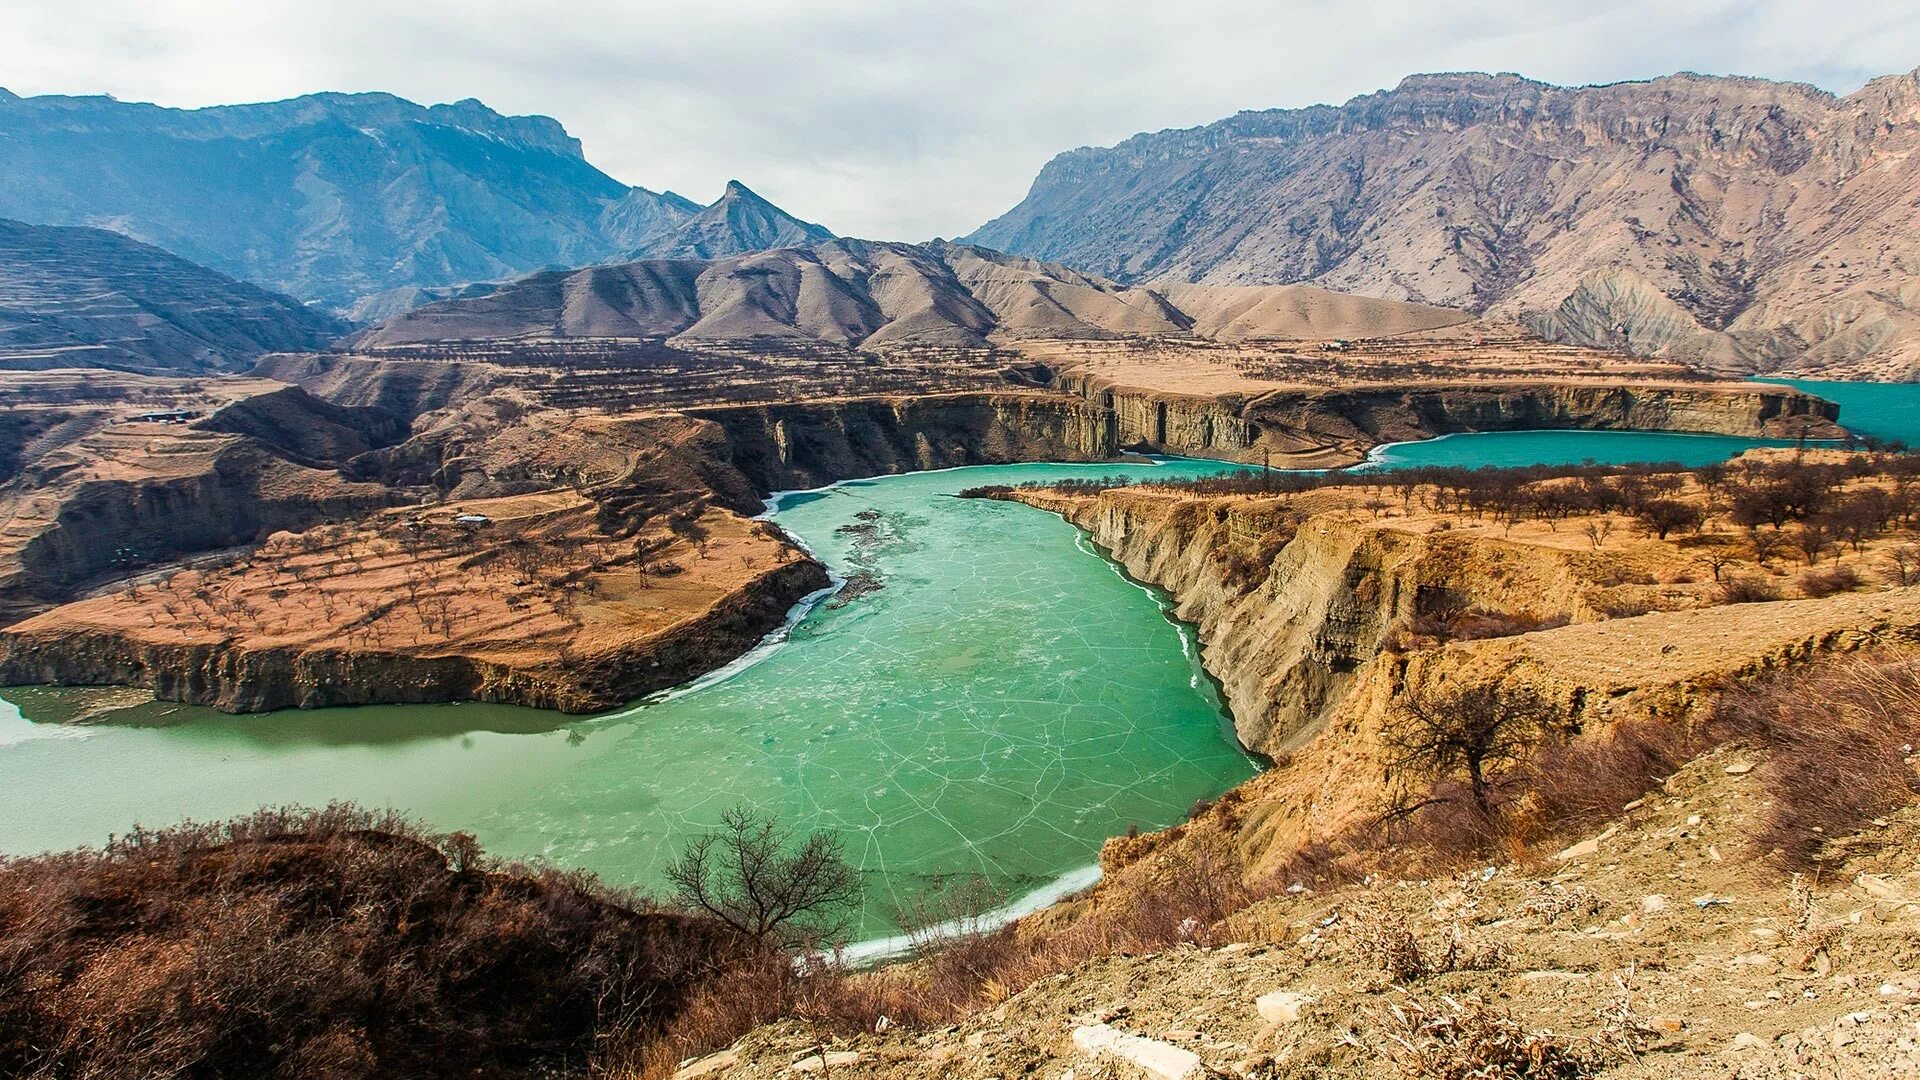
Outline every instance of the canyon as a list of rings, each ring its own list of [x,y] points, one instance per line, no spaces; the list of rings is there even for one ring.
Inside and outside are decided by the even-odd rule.
[[[1699,430],[1754,437],[1833,434],[1834,406],[1788,388],[1623,383],[1588,387],[1518,382],[1200,399],[1059,376],[1058,388],[769,404],[710,404],[650,415],[601,415],[527,407],[530,389],[503,382],[429,378],[449,396],[396,396],[394,379],[423,374],[401,359],[329,362],[322,387],[345,405],[270,381],[188,425],[109,423],[109,408],[82,422],[57,403],[61,381],[44,378],[36,408],[15,410],[21,424],[51,412],[63,417],[10,484],[19,493],[0,554],[16,625],[0,631],[0,681],[141,684],[168,698],[240,710],[382,701],[497,700],[583,711],[599,710],[724,662],[778,623],[787,606],[825,582],[788,541],[770,536],[767,551],[743,556],[659,530],[672,522],[706,522],[681,531],[737,531],[765,493],[872,475],[1024,460],[1097,461],[1136,451],[1323,466],[1359,462],[1375,443],[1459,431],[1546,427]],[[626,627],[609,646],[584,624],[516,644],[503,668],[489,628],[514,619],[510,598],[483,577],[432,568],[441,560],[498,560],[509,543],[558,552],[523,601],[571,606],[574,589],[671,595],[619,567],[650,559],[716,574],[721,595],[680,595],[664,609],[691,649],[655,668],[667,637],[634,652],[631,611],[586,605]],[[356,640],[330,619],[305,623],[293,637],[264,623],[262,612],[323,602],[338,577],[353,596],[374,598],[400,578],[424,580],[427,594],[459,606],[463,633],[439,632],[390,605],[341,610],[341,617],[389,629]],[[476,514],[491,531],[456,551],[428,552],[406,538],[425,519],[399,508],[427,498],[440,520]],[[362,524],[332,542],[371,561],[347,554],[313,575],[286,576],[299,548],[278,530],[312,531],[345,516]],[[138,580],[130,592],[61,604],[98,577],[185,570],[142,600]],[[526,498],[556,492],[522,530],[490,500]],[[645,673],[625,681],[611,672],[643,653]],[[230,598],[230,611],[186,598],[211,589]],[[190,557],[233,548],[202,569]],[[185,632],[177,603],[197,612]],[[399,402],[425,411],[395,415]]]

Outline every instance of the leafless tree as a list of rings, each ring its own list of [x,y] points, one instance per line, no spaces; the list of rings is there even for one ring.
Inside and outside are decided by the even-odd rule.
[[[1383,738],[1394,755],[1394,770],[1432,780],[1464,777],[1477,809],[1487,815],[1493,811],[1491,773],[1523,762],[1559,717],[1556,707],[1532,688],[1487,682],[1443,686],[1407,693]]]
[[[861,899],[861,875],[845,858],[837,838],[823,831],[811,834],[795,848],[791,831],[781,827],[773,817],[737,806],[724,812],[720,829],[697,837],[665,873],[683,905],[705,912],[755,940],[791,948],[816,947],[844,935],[851,912]]]

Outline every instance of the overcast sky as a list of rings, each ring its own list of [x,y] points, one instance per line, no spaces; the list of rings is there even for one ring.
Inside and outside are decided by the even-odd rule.
[[[1827,0],[1287,0],[1266,4],[1210,0],[936,0],[721,0],[574,0],[562,5],[496,0],[84,0],[0,0],[0,84],[17,93],[99,93],[181,107],[268,100],[321,90],[386,90],[425,103],[476,97],[502,112],[551,114],[583,141],[588,159],[620,180],[710,201],[734,177],[786,208],[844,234],[907,241],[962,234],[1013,205],[1052,154],[1076,146],[1110,144],[1138,131],[1202,124],[1240,110],[1342,101],[1426,70],[1509,70],[1559,83],[1603,82],[1691,70],[1802,80],[1847,93],[1870,77],[1920,66],[1920,2],[1838,3]]]

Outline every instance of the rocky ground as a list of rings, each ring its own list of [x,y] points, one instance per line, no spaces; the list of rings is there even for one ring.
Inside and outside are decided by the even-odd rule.
[[[1754,772],[1758,754],[1729,745],[1686,766],[1614,824],[1560,850],[1495,861],[1447,879],[1375,881],[1320,892],[1300,885],[1210,928],[1196,928],[1194,942],[1159,954],[1106,957],[1044,980],[959,1024],[936,1031],[886,1030],[850,1037],[787,1022],[757,1031],[723,1054],[688,1064],[678,1075],[744,1079],[813,1075],[885,1078],[1089,1078],[1467,1076],[1460,1062],[1488,1055],[1493,1036],[1584,1057],[1601,1076],[1764,1078],[1920,1074],[1920,810],[1908,808],[1845,840],[1852,854],[1825,876],[1793,876],[1764,860],[1752,837],[1768,799]],[[1477,1023],[1484,1045],[1467,1045]]]

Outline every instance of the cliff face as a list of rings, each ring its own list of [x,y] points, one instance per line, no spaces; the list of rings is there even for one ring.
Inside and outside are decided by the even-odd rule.
[[[1602,734],[1622,722],[1697,718],[1722,690],[1820,654],[1880,646],[1910,647],[1920,636],[1920,587],[1826,598],[1657,610],[1632,617],[1607,617],[1617,599],[1673,592],[1675,585],[1637,587],[1623,580],[1637,555],[1505,540],[1449,530],[1420,532],[1352,512],[1288,514],[1281,500],[1219,499],[1120,488],[1092,496],[1016,490],[1012,498],[1065,516],[1135,576],[1168,590],[1179,617],[1196,625],[1203,644],[1202,662],[1221,684],[1242,743],[1277,762],[1196,821],[1167,832],[1110,840],[1101,858],[1109,873],[1162,846],[1205,835],[1230,835],[1257,876],[1281,865],[1304,844],[1334,836],[1379,810],[1382,777],[1395,767],[1381,732],[1408,694],[1491,680],[1528,686],[1556,704],[1571,731]],[[1465,601],[1486,612],[1568,622],[1558,628],[1413,648],[1390,648],[1412,617]]]
[[[808,488],[851,478],[957,466],[1044,460],[1085,461],[1111,458],[1119,452],[1110,411],[1093,404],[1056,395],[1006,393],[691,409],[688,414],[718,424],[727,435],[732,464],[763,491]]]
[[[38,626],[42,619],[0,632],[0,684],[123,685],[149,689],[160,699],[210,706],[229,712],[260,712],[294,707],[470,701],[503,702],[577,713],[606,709],[709,672],[745,651],[780,624],[793,603],[828,583],[821,566],[802,558],[774,568],[752,580],[695,619],[631,647],[568,659],[533,663],[503,663],[462,655],[418,655],[363,648],[252,648],[239,641],[179,644],[143,640],[138,631]]]
[[[1276,502],[1231,502],[1120,490],[1092,498],[1017,491],[1015,499],[1065,516],[1134,576],[1166,589],[1176,599],[1176,615],[1196,626],[1204,644],[1203,663],[1221,683],[1240,739],[1247,748],[1272,756],[1311,736],[1318,721],[1347,694],[1358,672],[1378,655],[1390,631],[1439,594],[1469,594],[1483,608],[1543,617],[1591,618],[1583,597],[1584,577],[1572,561],[1468,536],[1428,535],[1307,518],[1304,522]],[[1251,552],[1264,561],[1257,580],[1235,581],[1228,567],[1235,552]]]
[[[1108,413],[1116,447],[1257,462],[1263,451],[1304,459],[1293,464],[1351,464],[1381,443],[1424,439],[1447,433],[1530,429],[1639,430],[1706,433],[1748,437],[1836,437],[1839,406],[1792,389],[1737,385],[1534,383],[1471,384],[1314,390],[1276,390],[1256,395],[1192,396],[1148,391],[1070,372],[1059,377],[1056,385]]]

